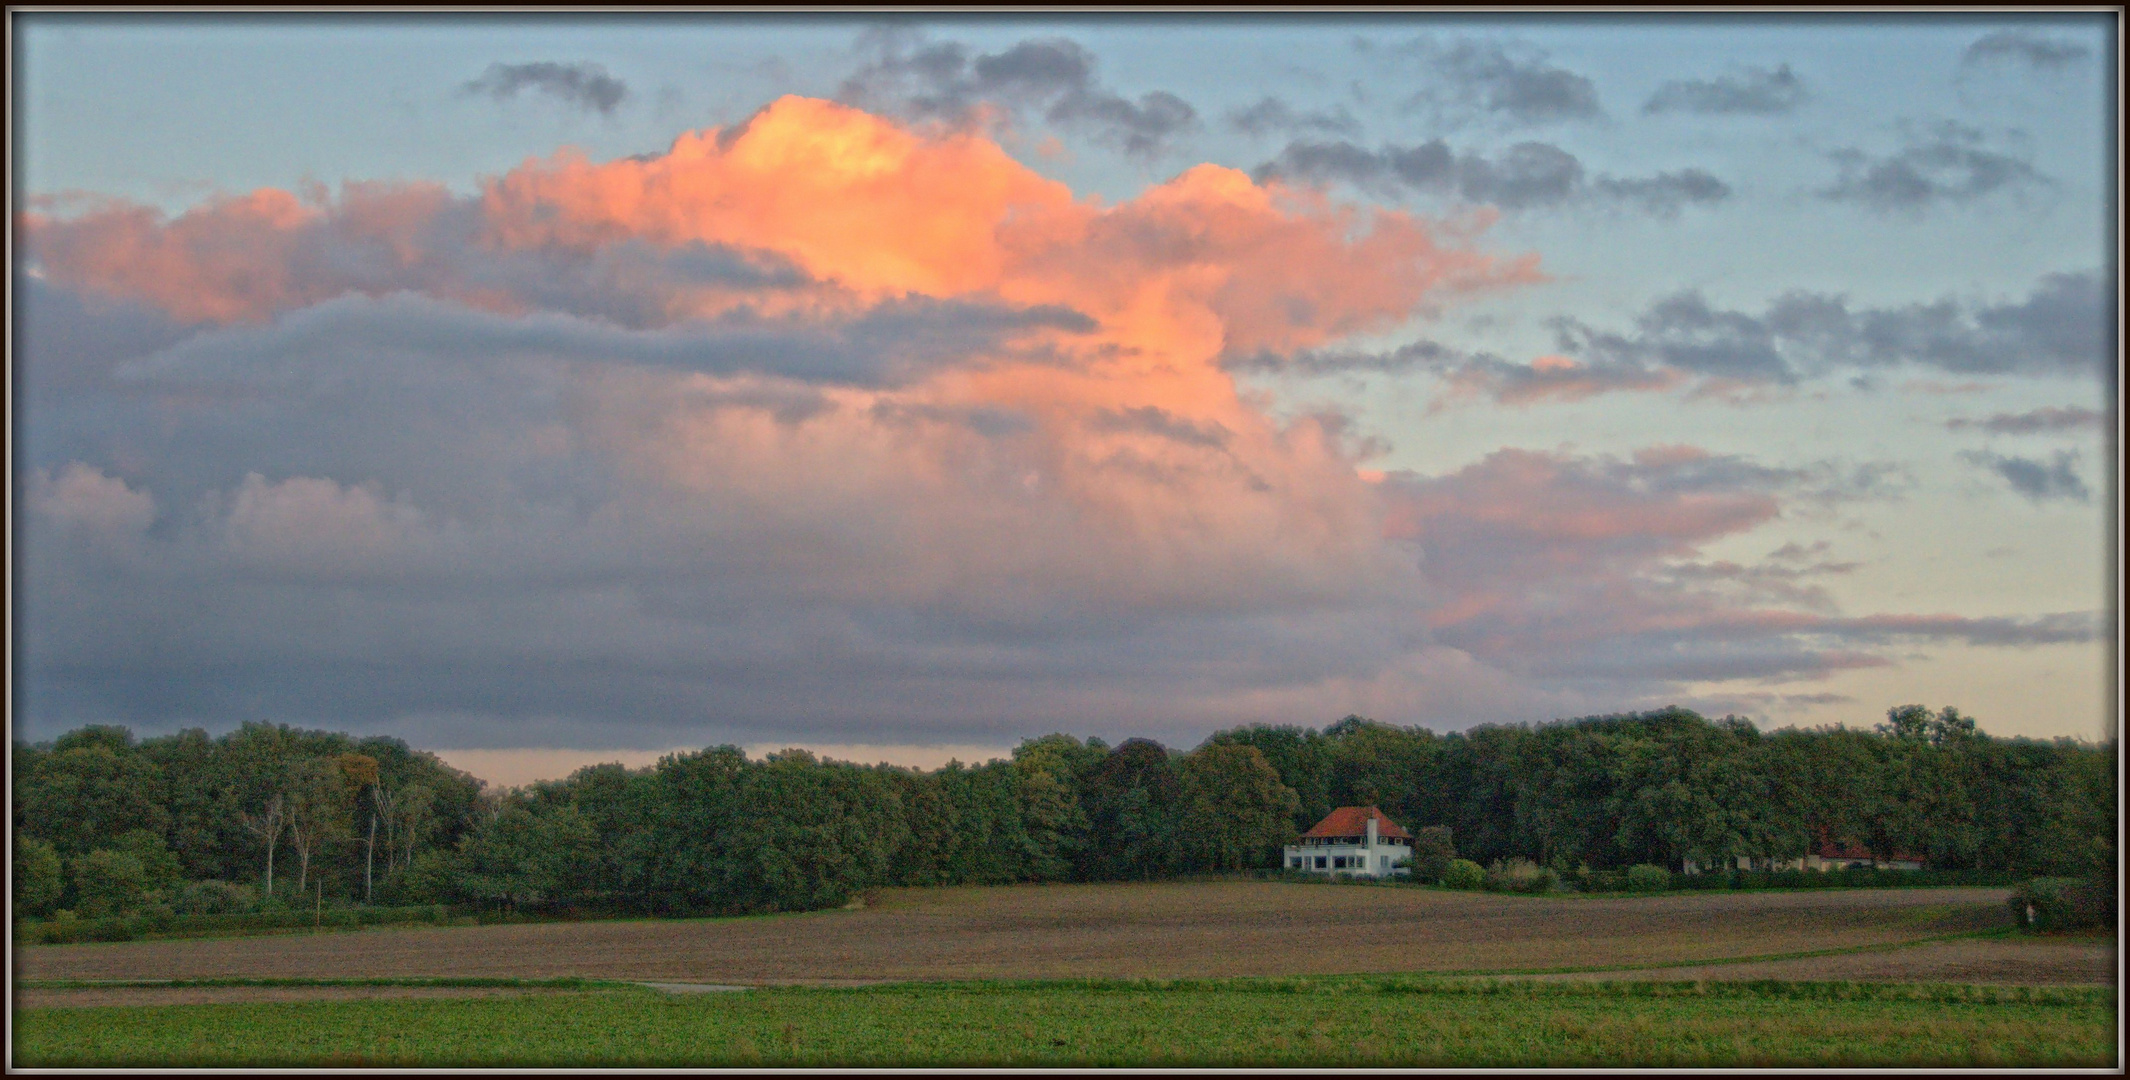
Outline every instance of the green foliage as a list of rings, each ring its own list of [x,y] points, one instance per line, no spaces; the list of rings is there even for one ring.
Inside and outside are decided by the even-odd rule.
[[[85,916],[94,917],[127,912],[137,908],[147,897],[149,886],[148,872],[139,856],[123,851],[99,850],[68,860],[68,869],[75,898],[75,910]]]
[[[33,837],[18,835],[16,839],[13,870],[14,900],[17,913],[36,916],[47,914],[55,908],[61,900],[66,885],[61,861],[53,846]]]
[[[2059,931],[2113,927],[2116,922],[2116,899],[2115,878],[2110,875],[2091,879],[2063,878],[2039,878],[2026,881],[2014,889],[2007,902],[2019,926],[2045,931]]]
[[[1149,739],[1130,739],[1119,745],[1091,772],[1082,795],[1090,820],[1090,838],[1080,875],[1087,880],[1141,880],[1164,877],[1177,871],[1181,858],[1178,846],[1182,791],[1181,779],[1167,749]]]
[[[1648,864],[1638,864],[1628,869],[1625,874],[1624,883],[1628,889],[1638,892],[1662,892],[1673,886],[1673,875],[1665,867]]]
[[[422,924],[442,925],[465,921],[440,904],[389,908],[329,907],[318,913],[308,909],[225,913],[198,913],[158,907],[130,915],[75,918],[72,912],[57,912],[50,921],[21,923],[18,927],[18,940],[33,944],[66,944],[136,940],[147,937],[214,937],[304,929],[343,930],[375,925]]]
[[[1475,862],[1462,858],[1451,860],[1446,866],[1441,876],[1441,883],[1448,888],[1462,890],[1475,890],[1484,886],[1486,878],[1486,870]]]
[[[1415,833],[1414,879],[1449,881],[1454,860],[1533,867],[1497,877],[1496,887],[1528,888],[1545,876],[1585,892],[1628,889],[1628,867],[1697,863],[1726,869],[1671,880],[1672,890],[2013,883],[2037,876],[2087,878],[2115,872],[2116,746],[1987,737],[1957,710],[1899,706],[1880,729],[1762,732],[1736,717],[1712,721],[1679,708],[1442,734],[1350,716],[1324,729],[1261,725],[1221,732],[1186,754],[1140,738],[1117,745],[1055,733],[1021,743],[1010,760],[924,771],[820,761],[797,751],[755,761],[733,746],[676,755],[643,770],[604,765],[501,796],[399,741],[250,723],[217,738],[197,730],[141,741],[121,727],[81,728],[46,745],[15,747],[17,908],[25,912],[136,910],[165,899],[176,913],[220,904],[186,881],[253,886],[262,912],[309,906],[292,886],[322,883],[326,901],[364,898],[368,870],[379,902],[465,903],[529,913],[553,909],[674,914],[822,909],[881,886],[1144,879],[1253,866],[1338,805],[1376,805]],[[1828,840],[1925,857],[1927,872],[1732,871],[1737,859],[1790,861]]]
[[[1440,881],[1448,866],[1456,857],[1456,851],[1452,838],[1452,830],[1442,826],[1430,826],[1413,831],[1411,869],[1413,880],[1430,883]]]
[[[1208,746],[1185,758],[1181,769],[1183,785],[1182,846],[1190,865],[1203,870],[1240,870],[1246,865],[1270,865],[1281,847],[1295,835],[1291,824],[1299,805],[1295,792],[1284,784],[1260,751],[1248,745]]]
[[[223,915],[249,912],[256,908],[258,900],[254,890],[240,884],[215,880],[187,882],[177,889],[169,904],[178,915]]]
[[[1540,866],[1528,859],[1514,858],[1507,860],[1497,860],[1485,870],[1481,883],[1487,891],[1538,894],[1557,891],[1560,885],[1560,875],[1552,868]]]

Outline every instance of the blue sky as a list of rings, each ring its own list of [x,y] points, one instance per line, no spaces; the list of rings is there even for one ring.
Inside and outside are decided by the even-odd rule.
[[[260,718],[403,735],[419,745],[599,753],[709,744],[994,749],[1053,729],[1189,743],[1234,722],[1326,723],[1350,711],[1441,729],[1678,703],[1780,724],[1869,723],[1898,703],[1958,704],[1994,733],[2098,738],[2112,721],[2116,183],[2114,16],[853,18],[186,17],[18,15],[17,209],[35,214],[14,278],[28,392],[17,406],[25,734],[113,718],[147,732]],[[993,578],[914,538],[997,505],[936,481],[976,451],[945,442],[864,468],[836,459],[884,435],[820,417],[1005,400],[1000,317],[1123,334],[1129,310],[1009,274],[973,292],[860,280],[859,264],[767,226],[606,238],[608,260],[659,250],[660,291],[684,246],[796,275],[880,318],[922,319],[926,346],[833,320],[758,359],[706,370],[649,365],[603,334],[653,332],[690,357],[768,294],[645,316],[642,276],[588,280],[546,248],[536,285],[442,222],[494,217],[502,178],[562,185],[564,148],[614,177],[632,154],[657,169],[687,132],[725,130],[713,157],[801,125],[785,96],[826,100],[921,140],[983,139],[1098,219],[1138,230],[1202,162],[1314,203],[1265,229],[1318,221],[1353,281],[1283,310],[1291,325],[1243,351],[1260,314],[1212,300],[1227,346],[1173,361],[1197,390],[1062,360],[1106,406],[1069,421],[1015,396],[1053,442],[1013,453],[1169,470],[1159,510],[1090,473],[1027,471],[1035,503],[985,526]],[[374,530],[379,571],[350,577],[319,561],[245,562],[246,506],[291,529]],[[665,415],[709,388],[720,394],[825,394],[835,409],[792,421],[771,456],[721,423]],[[1377,299],[1362,235],[1378,210],[1417,224],[1432,285]],[[344,242],[421,184],[441,193],[394,270],[361,270]],[[1110,447],[1126,430],[1215,441],[1262,486],[1231,493],[1153,445]],[[203,298],[181,280],[225,259],[286,285],[276,300]],[[266,233],[207,210],[264,188],[293,198]],[[379,330],[423,321],[456,347],[433,355]],[[1207,265],[1242,296],[1277,265]],[[570,344],[487,346],[493,335],[563,333]],[[776,477],[750,490],[720,471],[747,460]],[[775,488],[775,529],[736,526]],[[1320,538],[1364,520],[1365,551]],[[633,505],[698,515],[653,528]],[[1204,573],[1151,576],[1180,550]]]

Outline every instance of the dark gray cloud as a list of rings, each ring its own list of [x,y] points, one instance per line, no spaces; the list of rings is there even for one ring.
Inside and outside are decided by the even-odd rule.
[[[2045,407],[2022,413],[1999,413],[1984,419],[1960,417],[1947,421],[1946,426],[1951,430],[1977,429],[1994,434],[2027,434],[2050,433],[2091,428],[2103,429],[2110,426],[2111,413],[2077,406],[2062,407]]]
[[[1971,451],[1961,454],[1965,460],[1990,470],[2006,481],[2016,492],[2037,504],[2052,500],[2090,502],[2091,492],[2077,471],[2078,454],[2073,451],[2059,451],[2047,462],[2029,458]]]
[[[121,371],[135,380],[175,379],[246,382],[263,377],[290,378],[300,371],[293,361],[309,359],[326,371],[371,356],[458,355],[495,358],[536,357],[580,358],[723,375],[754,373],[806,382],[874,386],[903,382],[986,355],[1011,352],[1010,343],[1034,330],[1086,333],[1096,326],[1086,315],[1068,308],[913,296],[889,300],[842,317],[767,317],[744,308],[713,318],[684,320],[654,329],[626,328],[555,312],[516,316],[487,313],[407,292],[378,298],[344,297],[291,313],[265,328],[237,327],[201,334]]]
[[[1421,192],[1516,210],[1556,206],[1574,202],[1618,205],[1661,217],[1675,217],[1685,206],[1717,203],[1731,194],[1726,184],[1700,168],[1639,178],[1589,177],[1577,157],[1549,143],[1526,142],[1513,145],[1491,159],[1474,153],[1457,154],[1441,139],[1414,146],[1388,145],[1373,151],[1347,141],[1290,143],[1278,157],[1253,171],[1259,179],[1288,178],[1320,183],[1338,181],[1380,193]]]
[[[1749,67],[1708,80],[1683,80],[1667,82],[1652,95],[1641,110],[1646,114],[1681,112],[1716,115],[1781,115],[1793,111],[1807,100],[1809,96],[1801,79],[1785,64],[1773,70]]]
[[[1279,98],[1268,96],[1248,107],[1232,110],[1226,118],[1229,125],[1236,130],[1255,136],[1279,134],[1324,133],[1352,137],[1360,134],[1361,125],[1342,105],[1326,110],[1299,111]]]
[[[1158,90],[1130,99],[1104,86],[1096,75],[1097,60],[1089,50],[1066,38],[1027,39],[999,53],[979,54],[956,42],[927,42],[913,33],[901,30],[866,34],[859,45],[870,59],[841,85],[838,97],[856,104],[908,116],[964,124],[977,123],[985,105],[1000,105],[1018,114],[1031,114],[1068,129],[1085,131],[1095,140],[1141,158],[1163,153],[1175,138],[1203,127],[1195,109],[1178,96]]]
[[[1999,30],[1976,40],[1962,55],[1962,70],[1979,66],[2008,64],[2039,71],[2058,70],[2088,58],[2092,51],[2083,44],[2045,37],[2030,30]]]
[[[1589,78],[1551,64],[1545,52],[1520,44],[1465,39],[1445,46],[1427,38],[1388,50],[1393,55],[1410,62],[1426,85],[1401,103],[1404,111],[1430,113],[1442,122],[1456,122],[1483,117],[1523,125],[1599,119],[1604,115],[1594,83]]]
[[[1647,372],[1666,367],[1691,375],[1782,384],[1841,368],[1872,368],[1908,364],[1964,374],[2113,377],[2115,361],[2115,297],[2112,283],[2092,271],[2049,275],[2023,300],[1999,304],[1973,304],[1950,299],[1892,308],[1852,308],[1844,297],[1797,292],[1781,296],[1760,315],[1715,308],[1696,291],[1662,298],[1637,318],[1632,333],[1604,332],[1570,317],[1556,320],[1559,349],[1600,369]]]
[[[1993,304],[1945,300],[1901,307],[1857,308],[1842,296],[1797,292],[1782,295],[1759,314],[1716,307],[1696,290],[1655,300],[1626,330],[1600,328],[1569,316],[1551,320],[1560,356],[1519,364],[1487,351],[1464,350],[1425,339],[1388,350],[1320,349],[1283,354],[1266,351],[1226,358],[1225,366],[1237,372],[1320,375],[1424,371],[1443,377],[1459,392],[1480,394],[1506,404],[1578,399],[1613,391],[1658,390],[1680,385],[1787,386],[1836,372],[1913,366],[1966,375],[2091,378],[2110,388],[2116,373],[2116,298],[2112,282],[2092,271],[2047,275],[2024,300]],[[2048,430],[2099,422],[2091,410],[2041,410],[2032,414],[1950,423],[2006,433]]]
[[[1951,120],[1934,125],[1908,128],[1906,145],[1889,156],[1874,156],[1854,147],[1835,151],[1828,156],[1839,167],[1839,179],[1818,194],[1832,201],[1851,202],[1877,212],[1918,211],[1939,204],[1964,204],[2001,192],[2019,193],[2054,183],[2021,157],[1990,147],[1983,131]]]
[[[497,100],[508,99],[525,90],[536,90],[574,107],[609,115],[627,98],[629,92],[625,82],[610,75],[602,65],[587,62],[570,64],[543,61],[515,64],[494,63],[478,78],[463,85],[462,93],[469,95],[487,95]]]

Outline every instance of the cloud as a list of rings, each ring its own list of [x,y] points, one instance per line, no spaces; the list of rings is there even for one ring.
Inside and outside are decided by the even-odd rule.
[[[1794,111],[1809,98],[1802,80],[1785,64],[1773,70],[1749,67],[1709,80],[1676,80],[1665,83],[1644,104],[1642,113],[1652,115],[1679,112],[1713,115],[1781,115]]]
[[[2029,434],[2059,432],[2087,428],[2107,429],[2111,421],[2111,413],[2077,406],[2045,407],[2022,413],[2000,413],[1981,420],[1963,417],[1947,420],[1946,427],[1952,430],[1975,428],[1994,434]]]
[[[1631,330],[1603,329],[1565,315],[1552,321],[1558,351],[1523,363],[1426,339],[1379,351],[1339,348],[1237,353],[1224,361],[1232,371],[1317,376],[1340,373],[1424,371],[1444,378],[1453,397],[1482,397],[1506,404],[1580,400],[1608,392],[1689,389],[1698,393],[1724,393],[1759,387],[1788,387],[1831,374],[1910,367],[1960,374],[2034,378],[2093,378],[2110,387],[2115,373],[2115,302],[2112,284],[2094,271],[2046,275],[2022,300],[1994,303],[1950,299],[1888,308],[1855,308],[1842,296],[1797,292],[1783,294],[1758,314],[1715,307],[1696,290],[1661,297],[1635,318]],[[2006,433],[2056,429],[2098,421],[2090,410],[2043,410],[2027,416],[1948,422]]]
[[[1360,134],[1360,123],[1342,106],[1335,106],[1330,109],[1300,112],[1279,98],[1267,96],[1250,106],[1229,111],[1226,118],[1229,125],[1236,130],[1254,136],[1316,132],[1352,137]]]
[[[155,503],[150,493],[133,489],[124,480],[107,475],[104,471],[81,462],[70,462],[56,479],[40,468],[32,474],[26,505],[33,515],[66,528],[111,535],[139,534],[155,519]]]
[[[1988,469],[2000,476],[2018,493],[2036,504],[2058,499],[2083,503],[2090,501],[2091,492],[2077,472],[2078,454],[2073,451],[2060,451],[2048,462],[2022,457],[1971,451],[1961,453],[1963,459]]]
[[[1745,533],[1781,515],[1784,501],[1810,497],[1845,474],[1831,465],[1786,470],[1690,447],[1658,446],[1624,457],[1504,449],[1458,471],[1433,477],[1398,471],[1386,476],[1387,529],[1416,545],[1431,588],[1427,609],[1432,641],[1547,686],[1587,680],[1788,680],[1889,663],[1874,648],[1900,642],[1952,641],[2007,646],[2094,640],[2100,625],[2093,613],[2059,613],[2028,619],[1898,615],[1843,616],[1813,579],[1852,571],[1854,563],[1800,559],[1820,552],[1782,552],[1759,566],[1701,560],[1697,555],[1710,542]]]
[[[1907,128],[1905,146],[1888,156],[1876,157],[1856,148],[1844,148],[1828,155],[1841,171],[1837,181],[1817,194],[1830,201],[1850,202],[1877,212],[1916,212],[1940,204],[1968,204],[2000,192],[2020,193],[2054,183],[2022,158],[1988,147],[1986,133],[1953,120],[1933,125]]]
[[[829,102],[784,98],[739,126],[682,135],[667,153],[595,164],[567,152],[490,179],[470,197],[423,185],[349,185],[333,197],[259,191],[168,217],[121,204],[25,221],[35,349],[79,340],[115,304],[183,321],[112,342],[99,374],[54,390],[29,467],[53,476],[27,537],[29,707],[42,724],[114,716],[148,726],[260,716],[470,739],[624,729],[667,745],[714,722],[785,738],[897,726],[922,739],[1134,715],[1207,678],[1240,691],[1374,670],[1402,638],[1349,630],[1398,624],[1418,573],[1381,541],[1380,508],[1348,458],[1350,439],[1330,418],[1273,419],[1216,365],[1225,349],[1303,349],[1401,322],[1434,293],[1530,280],[1536,268],[1446,241],[1424,220],[1261,187],[1233,170],[1201,166],[1113,206],[1078,198],[970,132],[912,130]],[[98,520],[114,538],[101,556],[75,535]],[[1225,720],[1197,698],[1159,715]],[[29,373],[69,360],[32,351]]]
[[[1417,69],[1425,85],[1401,104],[1407,112],[1427,112],[1443,123],[1460,123],[1481,117],[1523,125],[1596,120],[1604,115],[1591,79],[1551,64],[1545,51],[1517,44],[1465,39],[1446,45],[1424,38],[1385,51],[1405,67]],[[1364,42],[1359,44],[1366,53],[1376,50]]]
[[[498,101],[513,97],[523,90],[537,90],[577,108],[609,115],[629,96],[626,83],[609,75],[603,66],[593,63],[564,64],[552,62],[531,62],[518,64],[494,63],[479,77],[465,84],[460,91],[467,95],[487,95]]]
[[[1729,197],[1730,188],[1707,171],[1693,168],[1641,178],[1589,177],[1577,157],[1548,143],[1526,142],[1513,145],[1492,159],[1473,153],[1455,154],[1440,138],[1417,146],[1387,145],[1373,152],[1348,141],[1290,143],[1278,157],[1253,172],[1261,180],[1289,180],[1315,183],[1344,182],[1366,190],[1385,193],[1421,192],[1516,210],[1551,207],[1578,202],[1619,205],[1664,218],[1675,217],[1684,206],[1713,204]]]
[[[1437,477],[1362,472],[1372,441],[1338,415],[1278,416],[1233,375],[1262,356],[1331,368],[1433,303],[1537,279],[1536,260],[1477,250],[1478,233],[1202,165],[1113,204],[1077,196],[970,129],[893,122],[830,102],[785,97],[731,128],[684,133],[664,153],[597,163],[569,151],[522,165],[461,196],[436,185],[347,185],[334,194],[255,191],[166,216],[119,203],[21,220],[28,306],[20,367],[43,396],[25,442],[20,678],[25,729],[40,735],[95,718],[154,730],[266,717],[465,746],[1008,742],[1030,730],[1103,728],[1181,740],[1213,727],[1390,705],[1386,718],[1456,722],[1611,708],[1689,679],[1794,679],[1877,662],[1894,641],[2077,639],[2078,622],[1840,615],[1815,588],[1840,565],[1832,554],[1731,567],[1701,549],[1817,503],[1872,496],[1869,468],[1776,464],[1669,445],[1622,458],[1514,449]],[[1963,312],[1964,323],[2013,337],[2064,333],[2048,305]],[[1488,357],[1418,346],[1384,363],[1459,371]],[[1023,55],[1010,70],[1032,87],[1072,74]],[[75,362],[45,350],[94,343],[76,378],[39,375]],[[117,310],[138,324],[96,331]]]
[[[1554,320],[1560,354],[1518,366],[1487,355],[1459,359],[1451,352],[1437,368],[1463,389],[1511,402],[1554,396],[1572,399],[1612,390],[1661,389],[1688,382],[1707,390],[1731,386],[1787,386],[1830,373],[1907,366],[1971,375],[2112,379],[2115,361],[2113,289],[2097,272],[2047,275],[2024,300],[1992,304],[1953,300],[1886,308],[1852,308],[1844,297],[1798,292],[1781,295],[1760,314],[1717,308],[1696,291],[1661,298],[1636,317],[1632,331],[1603,330],[1568,316]]]
[[[1997,65],[2011,65],[2035,71],[2056,71],[2092,56],[2092,50],[2080,43],[2044,37],[2028,29],[1996,31],[1976,40],[1962,53],[1961,70]]]
[[[966,128],[982,124],[996,107],[1016,115],[1037,115],[1062,127],[1087,132],[1093,139],[1136,157],[1152,158],[1168,151],[1175,138],[1203,128],[1195,108],[1167,91],[1148,92],[1134,101],[1105,87],[1095,75],[1096,57],[1085,48],[1066,38],[1029,39],[998,53],[978,54],[956,42],[929,42],[909,31],[892,30],[865,34],[858,47],[871,58],[841,85],[840,99],[912,118],[938,120]]]

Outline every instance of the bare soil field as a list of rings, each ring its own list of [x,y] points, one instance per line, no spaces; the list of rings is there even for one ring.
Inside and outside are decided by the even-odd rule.
[[[18,981],[276,977],[575,977],[673,982],[838,985],[894,980],[1197,977],[1468,971],[1656,965],[1686,967],[1712,960],[1898,943],[2009,924],[2002,889],[1907,889],[1674,895],[1626,898],[1548,898],[1393,888],[1231,881],[890,890],[873,908],[733,919],[643,920],[440,928],[384,927],[359,932],[28,947],[16,951]]]

